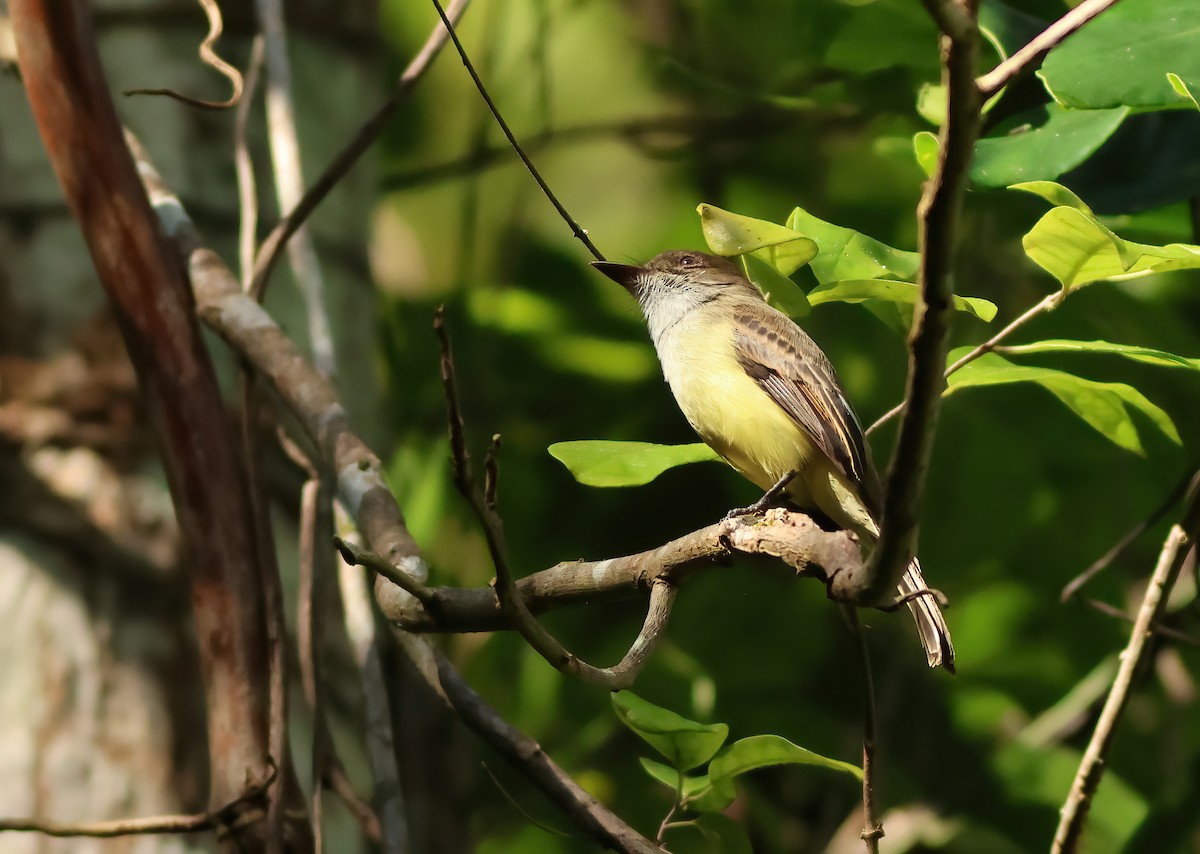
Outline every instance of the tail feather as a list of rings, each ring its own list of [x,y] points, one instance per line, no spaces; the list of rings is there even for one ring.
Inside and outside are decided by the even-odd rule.
[[[908,605],[916,622],[921,641],[926,653],[929,667],[944,666],[951,674],[955,672],[954,660],[955,654],[949,631],[940,607],[933,595],[925,595],[909,600]],[[921,573],[919,562],[914,558],[902,578],[898,588],[902,596],[928,589]]]

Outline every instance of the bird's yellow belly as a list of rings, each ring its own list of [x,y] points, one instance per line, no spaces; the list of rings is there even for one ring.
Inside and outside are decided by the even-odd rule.
[[[675,334],[688,336],[685,345],[672,348],[663,358],[664,372],[680,409],[698,435],[748,479],[765,491],[789,471],[804,470],[815,454],[812,443],[793,419],[769,397],[738,363],[731,341],[704,335],[703,330],[681,329]]]

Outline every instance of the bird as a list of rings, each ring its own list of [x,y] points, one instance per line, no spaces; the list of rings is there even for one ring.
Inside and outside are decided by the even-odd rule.
[[[817,513],[869,545],[878,541],[883,491],[860,423],[830,361],[814,340],[789,317],[769,305],[760,290],[727,258],[692,250],[669,250],[640,265],[595,260],[591,265],[631,293],[641,308],[665,378],[682,413],[700,438],[741,474],[765,492],[759,503],[733,513],[761,510],[781,492],[800,510]],[[929,666],[954,671],[954,647],[939,603],[932,594],[913,595],[928,589],[915,556],[900,579],[899,591],[912,611]]]

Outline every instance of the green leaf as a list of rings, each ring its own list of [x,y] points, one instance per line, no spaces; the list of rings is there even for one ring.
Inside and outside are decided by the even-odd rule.
[[[662,445],[644,442],[607,440],[582,440],[554,443],[548,449],[549,454],[565,465],[577,481],[588,486],[603,487],[638,486],[651,482],[664,471],[686,464],[721,459],[718,455],[703,443],[676,445]]]
[[[760,768],[788,764],[810,765],[847,773],[861,780],[863,775],[862,769],[854,764],[826,757],[799,746],[778,735],[765,734],[741,739],[730,745],[715,756],[709,766],[709,776],[714,784]]]
[[[1200,246],[1179,243],[1156,246],[1124,240],[1105,226],[1090,212],[1074,207],[1059,206],[1047,212],[1022,240],[1027,255],[1059,280],[1065,292],[1098,280],[1135,278],[1157,272],[1200,267]]]
[[[914,154],[918,164],[927,176],[932,176],[936,168],[939,148],[938,136],[928,131],[921,131],[913,136],[913,144]]]
[[[829,302],[838,301],[850,303],[859,303],[869,300],[881,300],[910,305],[916,304],[919,298],[919,287],[914,283],[883,279],[845,280],[814,287],[808,294],[809,303],[814,306]],[[955,296],[954,303],[956,310],[972,315],[989,323],[995,317],[997,309],[994,304],[981,298]]]
[[[1119,344],[1106,341],[1086,341],[1051,339],[1020,345],[1010,345],[1003,348],[1005,354],[1014,356],[1041,353],[1101,353],[1119,355],[1138,362],[1159,366],[1188,368],[1194,370],[1200,370],[1200,358],[1190,358],[1151,348],[1132,345]]]
[[[715,254],[730,257],[754,252],[759,259],[770,265],[783,276],[787,276],[817,255],[817,244],[806,236],[783,225],[736,214],[708,204],[700,204],[697,209],[700,216],[703,233],[708,246]]]
[[[1124,0],[1087,24],[1076,34],[1050,52],[1038,73],[1055,100],[1068,108],[1101,109],[1122,106],[1157,109],[1179,106],[1179,97],[1165,76],[1169,72],[1190,80],[1200,79],[1200,17],[1196,13],[1195,0]]]
[[[787,227],[808,235],[820,249],[810,263],[811,268],[821,285],[846,279],[899,278],[909,280],[915,277],[919,266],[918,253],[896,249],[852,229],[826,222],[797,207],[788,218]]]
[[[1200,102],[1191,90],[1189,86],[1179,75],[1172,72],[1167,72],[1167,78],[1172,88],[1177,94],[1190,100],[1193,106],[1200,110]]]
[[[1123,448],[1142,455],[1143,450],[1138,430],[1131,416],[1131,410],[1136,410],[1149,419],[1160,431],[1177,444],[1182,443],[1173,423],[1168,415],[1136,389],[1125,384],[1093,381],[1066,372],[1045,368],[1016,365],[995,354],[985,354],[948,377],[948,394],[965,388],[1026,382],[1036,383],[1047,389],[1083,420],[1111,441]],[[949,355],[948,364],[953,363],[972,348],[958,348]]]
[[[1092,210],[1075,193],[1060,184],[1047,180],[1014,183],[1008,188],[1038,195],[1055,205],[1075,208],[1091,216]]]
[[[969,173],[971,184],[983,188],[1002,188],[1018,182],[1051,179],[1063,174],[1082,163],[1109,138],[1130,112],[1127,107],[1104,110],[1068,110],[1054,103],[1018,114],[991,134],[976,143]]]
[[[629,691],[621,691],[612,695],[612,703],[618,719],[664,756],[678,771],[686,771],[699,766],[713,757],[728,737],[728,726],[724,724],[704,724],[687,719],[671,711],[652,704]]]
[[[809,302],[802,289],[788,277],[778,272],[774,267],[752,254],[741,256],[739,260],[746,275],[764,294],[770,303],[793,317],[807,316],[811,309]]]
[[[679,791],[680,781],[682,777],[683,806],[689,811],[699,813],[723,810],[735,800],[737,792],[731,777],[713,782],[709,774],[687,775],[665,764],[646,758],[640,758],[639,762],[644,770],[654,779],[662,783],[673,792]]]

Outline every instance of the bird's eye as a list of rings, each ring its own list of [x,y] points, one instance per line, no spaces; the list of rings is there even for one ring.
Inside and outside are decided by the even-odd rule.
[[[679,263],[681,267],[692,267],[697,265],[698,260],[695,256],[685,255],[680,258]]]

